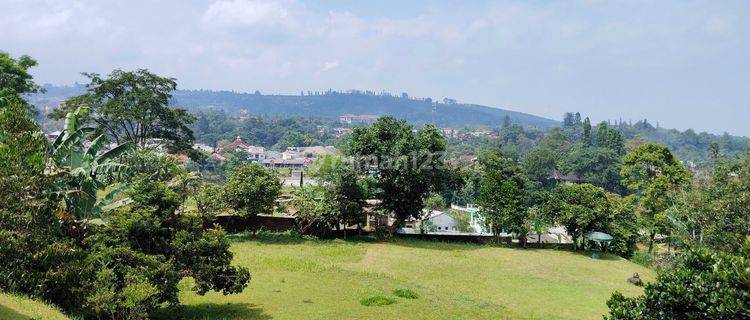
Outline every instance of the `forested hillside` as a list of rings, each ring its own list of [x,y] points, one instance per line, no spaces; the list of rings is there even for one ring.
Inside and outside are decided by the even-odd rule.
[[[209,106],[217,107],[233,114],[240,112],[268,115],[294,115],[336,118],[345,113],[358,114],[391,115],[417,124],[424,123],[435,123],[440,126],[484,125],[491,126],[500,125],[505,117],[509,116],[514,122],[527,126],[550,127],[559,126],[558,121],[519,112],[472,104],[462,104],[447,98],[440,102],[429,99],[414,99],[404,93],[399,96],[381,93],[353,91],[344,93],[333,91],[318,93],[309,92],[298,95],[266,95],[259,93],[241,93],[230,91],[189,90],[176,90],[173,95],[171,103],[189,110]],[[40,108],[55,106],[68,97],[82,93],[86,89],[81,84],[70,87],[45,85],[46,93],[32,96],[32,102]]]

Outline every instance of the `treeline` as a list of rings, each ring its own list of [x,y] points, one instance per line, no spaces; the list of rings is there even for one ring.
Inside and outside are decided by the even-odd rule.
[[[221,140],[232,140],[239,136],[247,143],[283,151],[288,147],[302,147],[314,145],[335,145],[336,138],[332,129],[336,122],[331,119],[313,117],[291,116],[272,116],[254,115],[232,116],[222,110],[213,108],[201,108],[194,111],[197,120],[191,126],[197,141],[214,146]]]

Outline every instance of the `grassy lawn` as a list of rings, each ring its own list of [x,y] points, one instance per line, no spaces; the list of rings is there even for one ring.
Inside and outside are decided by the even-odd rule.
[[[24,320],[33,319],[56,320],[68,320],[69,318],[64,315],[58,310],[43,303],[12,295],[0,293],[0,319],[5,320]]]
[[[190,319],[433,319],[441,318],[460,319],[600,319],[607,310],[605,303],[614,289],[629,295],[641,294],[643,289],[627,284],[626,279],[637,271],[646,282],[654,279],[653,271],[614,256],[606,256],[600,260],[592,260],[588,255],[564,251],[502,248],[469,244],[452,244],[420,241],[362,242],[300,240],[281,237],[256,239],[237,237],[232,248],[235,253],[235,263],[249,267],[253,276],[249,287],[242,294],[225,296],[215,293],[199,296],[190,291],[191,281],[181,283],[181,300],[185,307],[180,315]],[[416,297],[400,297],[406,289]],[[164,319],[170,319],[177,315],[164,315]]]

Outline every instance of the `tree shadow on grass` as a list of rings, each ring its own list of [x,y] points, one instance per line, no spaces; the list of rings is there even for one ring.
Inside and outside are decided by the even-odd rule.
[[[598,260],[611,261],[617,261],[625,259],[613,253],[601,252],[600,251],[600,256],[596,259],[592,259],[592,253],[593,255],[594,251],[586,250],[581,250],[577,251],[571,251],[578,255],[587,257],[594,261]]]
[[[233,234],[227,236],[228,239],[233,242],[243,242],[252,241],[267,244],[298,244],[313,240],[299,235],[288,233],[280,233],[260,232],[254,235],[249,232]]]
[[[0,319],[9,320],[22,320],[31,319],[31,318],[22,314],[21,314],[14,310],[4,306],[0,305]]]
[[[232,320],[236,319],[261,320],[269,320],[273,318],[251,303],[226,303],[222,304],[216,303],[199,303],[201,304],[181,306],[177,309],[165,309],[158,313],[154,318],[163,320],[172,319],[199,320]]]
[[[365,236],[351,235],[345,238],[341,237],[322,238],[318,238],[310,236],[304,236],[288,232],[279,233],[267,232],[260,232],[254,235],[248,232],[240,233],[228,235],[228,239],[233,242],[245,242],[250,241],[265,244],[300,244],[308,242],[317,242],[324,243],[334,241],[342,241],[348,243],[369,243],[377,241],[373,236]]]
[[[381,242],[398,246],[421,249],[426,249],[442,251],[470,251],[485,248],[491,245],[468,242],[459,242],[421,239],[401,238],[394,238]]]

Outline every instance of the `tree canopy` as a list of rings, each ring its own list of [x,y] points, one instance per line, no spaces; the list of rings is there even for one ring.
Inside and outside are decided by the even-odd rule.
[[[439,191],[444,182],[443,178],[445,171],[442,155],[446,147],[446,141],[434,126],[428,125],[413,131],[411,126],[403,120],[398,120],[392,117],[382,117],[369,128],[356,128],[353,132],[347,149],[349,154],[357,158],[365,171],[371,174],[376,180],[376,186],[379,191],[377,196],[381,202],[382,209],[394,215],[396,220],[391,229],[392,234],[407,218],[421,218],[425,199],[431,191]]]
[[[86,93],[66,100],[64,104],[49,115],[53,118],[61,119],[69,112],[81,107],[89,108],[89,112],[81,121],[91,125],[118,143],[130,141],[140,146],[156,143],[151,139],[163,139],[164,144],[172,150],[186,150],[191,147],[194,137],[189,125],[195,121],[195,117],[183,109],[169,107],[171,95],[176,88],[176,79],[161,77],[144,69],[133,71],[115,70],[105,77],[92,73],[83,73],[90,80]]]
[[[29,69],[37,65],[37,61],[27,55],[23,55],[16,59],[4,52],[0,50],[0,108],[6,107],[10,104],[12,100],[19,102],[27,109],[34,108],[22,99],[24,95],[43,91],[44,90],[33,81],[33,76],[29,73]]]

